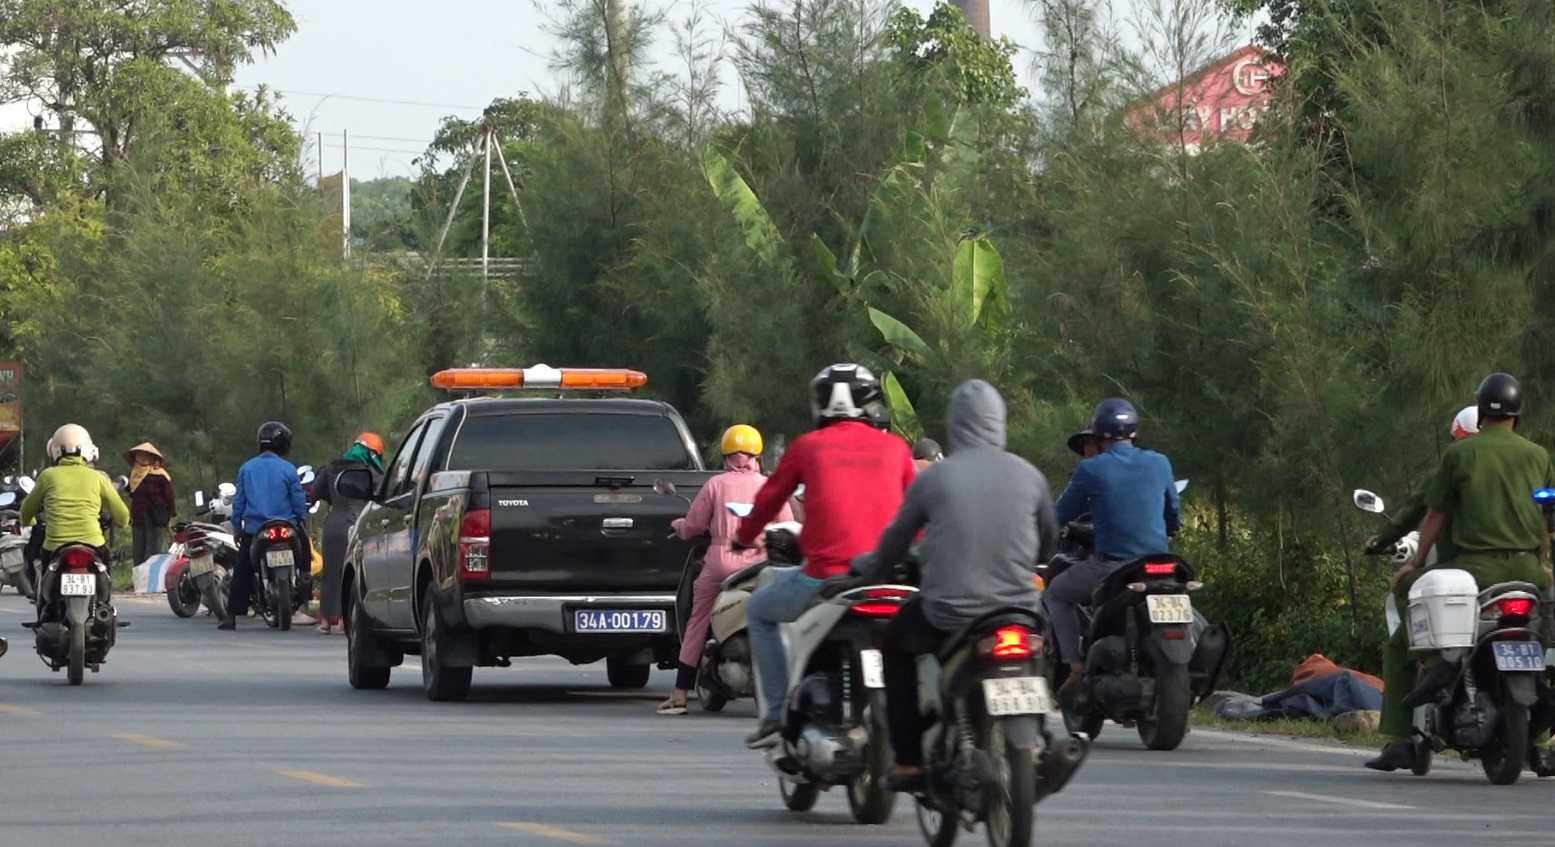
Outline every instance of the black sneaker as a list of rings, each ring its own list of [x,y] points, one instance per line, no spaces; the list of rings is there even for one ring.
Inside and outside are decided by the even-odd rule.
[[[1376,758],[1365,762],[1365,767],[1375,770],[1387,772],[1403,769],[1412,769],[1415,765],[1415,751],[1413,743],[1408,741],[1400,741],[1387,744]]]
[[[762,749],[776,745],[781,728],[780,720],[773,718],[763,718],[758,726],[757,730],[745,739],[745,746],[750,749]]]

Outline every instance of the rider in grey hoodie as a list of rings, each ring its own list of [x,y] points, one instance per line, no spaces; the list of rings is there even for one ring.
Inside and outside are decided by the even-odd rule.
[[[891,773],[892,785],[902,790],[914,787],[922,775],[921,723],[917,700],[916,656],[937,650],[944,641],[979,617],[1009,606],[1038,609],[1033,568],[1056,553],[1059,533],[1049,486],[1045,476],[1027,461],[1006,451],[1006,405],[996,389],[983,380],[968,380],[952,392],[948,417],[950,448],[947,458],[924,469],[907,491],[896,518],[883,533],[875,552],[855,559],[850,575],[838,579],[859,582],[877,581],[906,556],[917,532],[925,530],[919,546],[920,594],[897,612],[885,635],[883,653],[889,727],[897,764]]]

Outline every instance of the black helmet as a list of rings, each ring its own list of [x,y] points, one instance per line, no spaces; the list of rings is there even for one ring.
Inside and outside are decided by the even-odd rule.
[[[866,367],[856,364],[846,363],[833,365],[824,369],[813,378],[810,384],[812,416],[817,427],[834,421],[855,420],[867,422],[882,429],[889,427],[889,411],[883,401],[883,394],[879,380]]]
[[[1068,448],[1073,452],[1084,457],[1084,446],[1086,442],[1094,439],[1094,432],[1089,422],[1083,429],[1069,437],[1067,441]]]
[[[1096,438],[1110,440],[1124,440],[1133,438],[1137,433],[1139,418],[1136,408],[1129,401],[1119,398],[1111,398],[1103,401],[1096,407],[1090,427]]]
[[[270,421],[261,425],[257,434],[259,449],[263,451],[269,451],[284,456],[288,453],[293,437],[292,431],[283,423],[276,421]]]
[[[1509,374],[1497,372],[1486,377],[1475,392],[1480,419],[1514,418],[1521,414],[1523,403],[1523,397],[1519,382]]]
[[[912,446],[912,459],[919,460],[937,462],[944,458],[944,453],[938,442],[930,438],[925,437],[920,439]]]

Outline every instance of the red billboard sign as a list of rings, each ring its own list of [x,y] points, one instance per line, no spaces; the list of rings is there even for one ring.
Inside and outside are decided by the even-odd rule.
[[[1128,112],[1127,119],[1132,126],[1164,135],[1167,140],[1179,134],[1181,142],[1195,148],[1213,140],[1247,141],[1258,118],[1269,106],[1270,81],[1284,73],[1284,67],[1261,48],[1250,44],[1190,76],[1158,91]]]

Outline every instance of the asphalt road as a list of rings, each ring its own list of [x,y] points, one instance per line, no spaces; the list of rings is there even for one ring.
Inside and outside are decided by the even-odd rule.
[[[209,618],[175,619],[161,600],[120,599],[121,618],[132,620],[104,668],[76,689],[45,668],[31,651],[24,601],[8,593],[0,598],[0,633],[11,639],[11,652],[0,660],[0,845],[511,845],[897,845],[922,843],[910,803],[901,802],[887,826],[852,825],[840,790],[823,796],[814,813],[794,814],[782,809],[772,774],[739,740],[751,728],[749,703],[732,704],[724,716],[658,717],[651,711],[672,680],[657,672],[648,692],[613,692],[600,665],[575,668],[555,659],[520,660],[514,669],[478,670],[470,703],[429,704],[420,693],[418,659],[410,657],[386,692],[355,692],[346,685],[343,638],[304,630],[278,634],[251,620],[236,633],[218,633]],[[1526,777],[1512,787],[1491,787],[1475,766],[1441,761],[1427,779],[1362,770],[1365,750],[1196,729],[1175,753],[1147,753],[1133,732],[1110,725],[1070,787],[1039,805],[1036,845],[1067,845],[1436,845],[1545,843],[1555,783]],[[962,844],[986,844],[982,831],[960,835]]]

